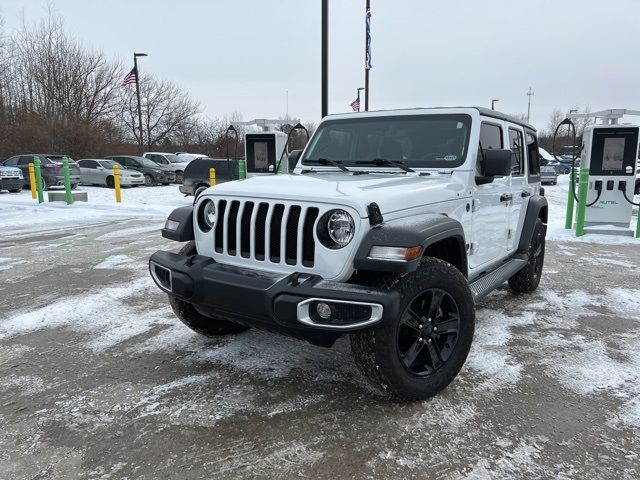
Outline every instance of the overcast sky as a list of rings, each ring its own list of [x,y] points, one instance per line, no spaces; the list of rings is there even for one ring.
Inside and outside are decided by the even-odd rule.
[[[497,109],[513,114],[527,112],[527,89],[532,86],[531,122],[540,129],[545,127],[552,108],[567,110],[575,104],[590,105],[592,109],[619,108],[640,109],[640,0],[501,1],[497,0],[372,0],[373,31],[370,109],[470,105],[490,106],[490,100],[498,97]],[[316,122],[320,119],[320,0],[110,0],[106,1],[54,0],[54,9],[64,20],[67,30],[88,46],[98,48],[122,62],[123,70],[131,68],[133,50],[149,53],[149,57],[141,60],[141,74],[150,73],[178,84],[202,103],[204,115],[214,118],[239,110],[245,120],[256,118],[276,118],[286,113],[285,91],[289,92],[289,115]],[[359,87],[364,86],[364,0],[330,0],[330,113],[348,111]],[[0,9],[8,30],[19,27],[23,19],[33,23],[45,15],[45,3],[38,0],[1,0]]]

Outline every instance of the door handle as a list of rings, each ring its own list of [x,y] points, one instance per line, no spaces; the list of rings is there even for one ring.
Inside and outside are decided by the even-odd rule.
[[[500,197],[500,202],[506,202],[511,201],[513,197],[512,194],[502,194]]]
[[[531,193],[532,192],[524,190],[526,191],[522,191],[521,196],[523,198],[525,198],[531,196]]]

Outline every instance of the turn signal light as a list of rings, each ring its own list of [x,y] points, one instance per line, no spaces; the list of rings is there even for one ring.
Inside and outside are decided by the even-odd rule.
[[[406,247],[373,246],[370,251],[369,258],[398,261],[411,261],[421,256],[423,250],[422,246]]]

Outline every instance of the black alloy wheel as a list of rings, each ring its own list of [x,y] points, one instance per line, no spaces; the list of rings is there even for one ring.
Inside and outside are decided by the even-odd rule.
[[[412,374],[422,376],[430,375],[437,371],[446,363],[454,349],[459,335],[460,325],[460,313],[454,298],[442,289],[431,288],[422,292],[415,297],[404,311],[398,330],[397,339],[397,350],[403,365]]]

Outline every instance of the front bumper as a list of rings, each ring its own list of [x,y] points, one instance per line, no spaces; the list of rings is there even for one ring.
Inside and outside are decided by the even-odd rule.
[[[124,186],[140,185],[144,185],[144,177],[121,177],[120,182],[121,185]]]
[[[0,190],[17,190],[22,188],[24,184],[24,179],[19,177],[0,177]]]
[[[192,304],[201,314],[303,338],[314,343],[327,343],[322,338],[322,333],[329,333],[335,336],[331,342],[341,333],[362,330],[397,316],[400,302],[399,294],[345,283],[326,281],[316,275],[294,273],[287,276],[216,263],[212,258],[199,255],[188,257],[159,250],[150,257],[149,266],[152,277],[160,289]],[[334,317],[323,321],[314,309],[318,302],[327,303]]]
[[[70,175],[70,184],[72,185],[76,185],[80,184],[81,180],[81,176],[79,175]],[[55,184],[52,186],[64,186],[64,175],[56,175],[55,178]]]

